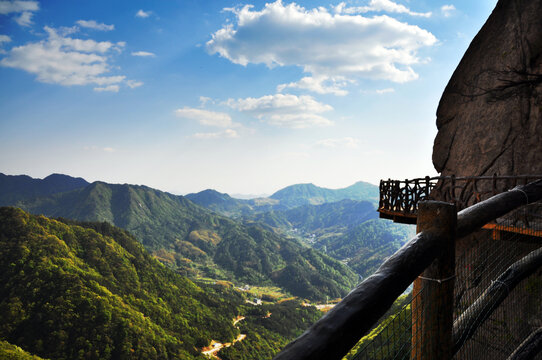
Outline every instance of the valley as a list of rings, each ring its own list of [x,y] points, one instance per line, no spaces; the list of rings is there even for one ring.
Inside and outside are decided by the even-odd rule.
[[[74,292],[71,288],[50,288],[53,293],[69,291],[71,297],[43,298],[45,307],[70,314],[69,305],[85,303],[107,314],[102,320],[81,320],[87,323],[105,322],[104,332],[122,328],[128,320],[140,329],[134,333],[154,334],[153,339],[164,335],[161,345],[150,341],[148,347],[158,354],[176,353],[186,357],[204,353],[224,359],[241,359],[252,353],[253,358],[270,359],[275,352],[300,333],[330,308],[329,301],[343,296],[407,240],[412,230],[379,220],[375,208],[375,186],[360,182],[346,189],[332,190],[305,184],[290,186],[266,198],[243,200],[209,190],[185,196],[174,195],[144,186],[98,182],[91,183],[64,175],[53,175],[43,180],[0,174],[0,205],[18,207],[28,212],[10,208],[1,208],[5,220],[4,239],[22,238],[9,232],[12,224],[20,222],[26,238],[57,239],[38,252],[50,258],[54,267],[68,266],[64,272],[74,279],[86,273],[98,278],[87,284],[92,277],[84,276],[81,283],[90,290]],[[39,340],[65,344],[56,352],[33,343],[40,335],[29,332],[24,339],[16,337],[16,333],[30,331],[25,326],[35,325],[35,316],[44,311],[20,300],[30,298],[29,294],[13,287],[17,272],[6,270],[6,293],[13,294],[0,300],[0,307],[4,312],[16,306],[24,310],[27,321],[12,319],[0,336],[32,353],[55,358],[71,351],[69,346],[82,347],[78,341],[68,344],[53,322],[49,338]],[[26,267],[43,261],[22,257],[29,245],[22,246],[16,253],[8,251],[6,259],[19,259],[18,272],[21,282],[36,281],[51,270],[33,272]],[[106,359],[124,349],[147,352],[147,345],[122,345],[114,336],[115,331],[108,338],[108,347],[91,348]],[[154,282],[152,290],[143,288],[137,279]],[[162,288],[172,281],[178,295]],[[145,266],[133,262],[135,258],[144,259]],[[127,306],[132,310],[121,312],[122,306]],[[71,270],[71,263],[82,270]],[[158,274],[165,277],[156,283]],[[33,291],[42,292],[40,285]],[[242,319],[238,324],[230,319]],[[40,246],[32,239],[32,246]]]

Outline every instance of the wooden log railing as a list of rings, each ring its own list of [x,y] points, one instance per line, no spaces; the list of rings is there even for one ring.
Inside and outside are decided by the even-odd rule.
[[[454,203],[459,211],[507,190],[519,185],[524,185],[532,181],[542,178],[542,175],[495,176],[472,176],[464,177],[446,176],[430,177],[401,180],[380,180],[380,196],[378,210],[382,218],[389,218],[397,222],[408,223],[415,223],[419,201],[430,200],[436,200]]]
[[[383,263],[373,275],[367,278],[353,290],[338,304],[298,338],[286,346],[274,359],[279,360],[339,360],[352,348],[361,337],[365,335],[392,304],[407,288],[436,258],[441,256],[446,247],[442,246],[441,239],[448,236],[441,223],[442,219],[436,217],[434,226],[428,226]],[[456,237],[465,236],[480,228],[485,224],[519,207],[542,199],[542,179],[535,182],[512,189],[461,211],[457,215]]]

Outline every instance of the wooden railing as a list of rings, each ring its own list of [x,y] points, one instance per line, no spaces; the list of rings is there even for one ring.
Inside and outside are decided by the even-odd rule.
[[[510,191],[499,194],[457,213],[457,220],[453,216],[451,222],[445,215],[456,215],[455,206],[441,202],[434,202],[434,207],[451,206],[455,209],[451,212],[435,208],[432,212],[434,220],[424,225],[419,233],[383,263],[375,273],[363,281],[332,309],[298,338],[286,346],[274,359],[279,360],[340,360],[375,323],[418,276],[423,271],[429,267],[433,261],[447,253],[452,254],[443,243],[472,233],[486,224],[523,205],[542,200],[542,179],[524,186],[519,186]],[[424,358],[436,359],[441,357],[429,356]],[[539,259],[542,266],[542,255]],[[450,224],[457,225],[450,228]],[[452,333],[453,338],[458,337]]]
[[[448,176],[430,177],[401,180],[380,180],[380,197],[378,210],[383,218],[388,218],[398,222],[409,223],[415,223],[418,206],[419,202],[425,200],[437,200],[454,203],[459,211],[519,185],[524,185],[532,181],[542,178],[542,175],[531,175],[495,176],[476,176],[462,177]]]

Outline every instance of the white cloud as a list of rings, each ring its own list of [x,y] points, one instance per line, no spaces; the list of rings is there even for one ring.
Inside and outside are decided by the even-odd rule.
[[[0,1],[0,14],[7,15],[12,13],[17,14],[14,19],[19,25],[24,26],[30,26],[32,23],[32,17],[34,14],[34,12],[39,10],[39,3],[36,1]]]
[[[238,126],[238,124],[232,122],[230,115],[221,112],[217,112],[194,108],[184,107],[175,111],[176,116],[187,119],[194,120],[202,125],[206,126],[223,127],[227,127]]]
[[[430,12],[421,13],[412,11],[405,6],[394,2],[390,0],[371,0],[368,6],[350,7],[346,7],[346,4],[343,2],[338,5],[334,8],[335,12],[341,14],[357,14],[371,12],[404,13],[413,16],[425,17],[429,17],[433,14]]]
[[[359,147],[359,140],[355,138],[349,137],[346,137],[342,138],[330,138],[321,140],[316,143],[316,145],[327,148],[341,148],[354,149]]]
[[[36,1],[0,1],[0,14],[7,14],[15,12],[16,13],[27,11],[39,11],[39,3]]]
[[[144,18],[148,18],[152,13],[151,11],[145,11],[141,9],[136,13],[136,17]]]
[[[443,5],[441,8],[441,10],[444,16],[446,17],[450,17],[455,10],[456,10],[455,6],[450,4],[451,5]]]
[[[201,96],[199,98],[201,108],[202,107],[203,107],[209,102],[214,103],[213,99],[209,97]]]
[[[98,23],[94,20],[78,20],[76,23],[80,26],[86,28],[102,31],[110,31],[114,30],[114,25],[109,25],[102,23]]]
[[[340,90],[346,83],[335,83],[333,79],[352,81],[358,78],[383,79],[401,83],[413,80],[419,76],[411,67],[422,62],[417,55],[418,49],[436,44],[437,39],[431,33],[417,26],[404,23],[385,15],[368,18],[360,15],[338,14],[331,14],[324,8],[306,9],[294,3],[285,5],[280,1],[268,4],[260,11],[255,11],[252,6],[248,5],[234,11],[236,23],[227,25],[215,32],[207,43],[207,50],[212,54],[216,53],[234,63],[245,66],[250,63],[263,63],[269,67],[294,65],[300,67],[313,78],[282,86],[309,89],[323,93],[331,93],[342,94]],[[323,85],[322,81],[328,81],[327,85]]]
[[[3,45],[1,44],[6,43],[11,41],[11,38],[7,35],[0,34],[0,45]]]
[[[107,85],[109,86],[101,87],[95,87],[93,90],[97,92],[118,92],[120,88],[119,85]]]
[[[5,54],[6,52],[2,47],[4,44],[5,43],[11,42],[11,38],[9,36],[0,34],[0,54]]]
[[[94,145],[91,146],[85,146],[82,148],[86,151],[102,151],[110,153],[116,152],[118,150],[112,147],[101,147]]]
[[[121,51],[123,43],[112,43],[107,41],[99,42],[89,39],[79,39],[63,36],[54,29],[45,26],[48,38],[38,42],[30,43],[12,48],[0,62],[2,66],[21,69],[36,75],[39,82],[58,84],[66,86],[95,84],[99,86],[97,91],[119,91],[107,85],[118,85],[124,81],[125,76],[121,75],[107,76],[110,70],[109,55],[112,50]]]
[[[247,113],[272,125],[293,128],[304,128],[316,126],[328,126],[334,123],[319,114],[334,109],[329,105],[318,102],[313,97],[305,95],[299,96],[288,94],[277,94],[263,96],[259,98],[229,99],[225,104],[236,110]]]
[[[376,93],[380,95],[388,93],[392,93],[396,91],[395,90],[394,88],[386,88],[382,89],[379,89],[375,90]]]
[[[155,54],[151,52],[141,51],[136,51],[131,53],[132,56],[145,57],[155,57]]]
[[[294,88],[307,90],[321,94],[333,94],[339,96],[343,96],[348,94],[348,91],[344,90],[344,88],[348,82],[340,78],[332,79],[325,76],[321,76],[319,77],[304,77],[300,80],[296,82],[292,82],[287,84],[281,84],[277,86],[277,91],[280,92],[287,88]]]
[[[29,26],[33,23],[32,21],[33,13],[29,12],[22,12],[20,15],[14,18],[17,24],[18,24],[21,26]]]
[[[126,85],[131,88],[135,88],[139,87],[143,85],[143,82],[134,80],[126,80]]]
[[[197,139],[207,139],[228,138],[238,138],[239,134],[235,130],[231,129],[226,129],[226,130],[219,132],[201,133],[197,133],[192,136],[193,137]]]

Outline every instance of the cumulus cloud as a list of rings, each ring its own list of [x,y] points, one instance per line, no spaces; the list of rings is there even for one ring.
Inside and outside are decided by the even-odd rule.
[[[324,93],[341,93],[340,89],[345,84],[334,82],[338,79],[353,81],[358,78],[381,79],[401,83],[413,80],[419,76],[411,67],[422,62],[417,53],[420,48],[427,47],[435,44],[437,40],[431,33],[417,26],[404,23],[385,15],[370,17],[338,13],[331,14],[324,8],[306,9],[294,3],[285,5],[279,0],[273,3],[269,3],[260,11],[256,11],[250,4],[233,11],[236,17],[235,24],[229,23],[214,33],[206,45],[210,54],[218,54],[234,63],[245,66],[250,63],[262,63],[269,67],[294,65],[302,67],[311,77],[294,84],[287,84],[283,87],[294,87],[310,89]]]
[[[141,9],[139,9],[135,16],[141,18],[148,18],[150,16],[152,12],[150,11],[145,11]]]
[[[226,130],[218,132],[197,133],[192,136],[193,138],[200,139],[207,139],[228,138],[238,138],[239,134],[235,130],[231,129],[226,129]]]
[[[120,52],[124,46],[123,42],[114,43],[106,41],[99,42],[89,39],[80,39],[68,37],[52,28],[44,27],[48,37],[41,41],[13,47],[0,62],[2,66],[21,69],[36,75],[38,81],[46,83],[58,84],[66,86],[97,84],[96,91],[118,91],[118,86],[126,80],[124,75],[108,75],[110,70],[109,59],[111,52]]]
[[[343,138],[330,138],[321,140],[316,143],[316,145],[327,148],[342,148],[353,149],[358,148],[359,144],[359,140],[355,138],[351,137],[345,137]]]
[[[155,57],[155,54],[151,52],[141,51],[136,51],[131,53],[132,56],[145,57]]]
[[[230,107],[241,112],[247,113],[272,125],[293,128],[304,128],[316,126],[328,126],[334,123],[319,114],[329,111],[333,109],[330,105],[324,104],[317,101],[312,97],[307,95],[299,96],[288,94],[276,94],[263,96],[259,98],[230,99],[225,103]]]
[[[109,25],[102,23],[98,23],[94,20],[79,20],[75,23],[82,27],[100,31],[110,31],[114,30],[114,25]]]
[[[443,5],[441,8],[441,10],[444,16],[446,17],[450,17],[456,9],[455,6],[450,4],[451,5]]]
[[[356,14],[372,12],[377,12],[400,13],[407,14],[412,16],[427,17],[431,17],[432,13],[430,12],[421,13],[412,11],[404,5],[398,4],[390,0],[371,0],[368,6],[352,7],[346,7],[346,4],[343,2],[336,6],[334,9],[336,13],[351,14]]]
[[[206,126],[223,127],[223,128],[228,127],[238,126],[238,124],[234,123],[231,118],[229,114],[200,109],[196,108],[184,107],[175,111],[176,116],[182,118],[188,119],[196,121],[202,125]]]
[[[35,12],[39,10],[39,3],[36,1],[21,1],[18,0],[14,1],[0,1],[0,14],[4,15],[15,14],[14,19],[19,25],[24,26],[30,26],[32,23],[32,18]]]

